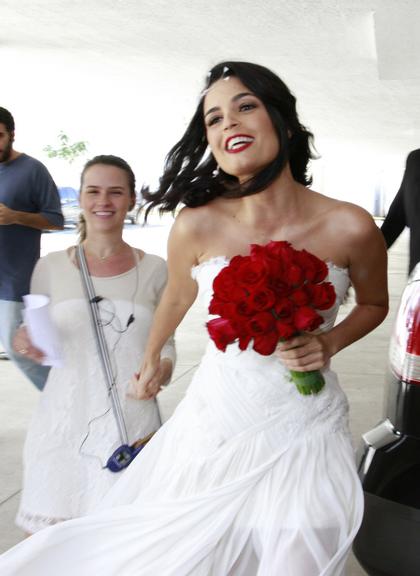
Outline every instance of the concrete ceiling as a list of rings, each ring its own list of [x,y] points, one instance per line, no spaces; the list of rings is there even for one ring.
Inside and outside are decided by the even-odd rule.
[[[409,150],[420,145],[420,3],[416,0],[176,0],[0,0],[1,104],[14,111],[20,130],[21,142],[32,150],[49,143],[60,129],[90,142],[92,152],[115,151],[137,163],[140,157],[147,177],[153,175],[168,149],[173,145],[191,115],[208,68],[220,60],[235,59],[254,61],[270,67],[282,77],[297,96],[302,119],[315,134],[321,152],[328,155],[329,149],[340,147],[350,163],[349,172],[355,169],[351,159],[366,153],[401,163]]]

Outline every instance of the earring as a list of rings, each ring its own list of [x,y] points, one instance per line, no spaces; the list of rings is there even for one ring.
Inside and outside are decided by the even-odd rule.
[[[217,163],[215,170],[213,170],[212,175],[215,178],[219,176],[220,172],[220,168],[218,164]]]

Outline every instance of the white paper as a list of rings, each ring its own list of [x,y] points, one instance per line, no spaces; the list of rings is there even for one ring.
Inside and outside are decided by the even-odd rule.
[[[57,329],[54,325],[50,315],[49,304],[49,299],[46,295],[31,294],[23,296],[25,307],[23,315],[29,336],[34,346],[42,351],[45,355],[42,364],[49,366],[62,367],[63,363]]]

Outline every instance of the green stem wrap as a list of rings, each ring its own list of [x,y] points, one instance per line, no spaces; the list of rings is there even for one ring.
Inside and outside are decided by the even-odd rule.
[[[319,370],[310,371],[306,372],[299,372],[292,370],[290,372],[292,380],[295,384],[298,391],[303,395],[307,395],[316,394],[320,392],[326,383],[322,374]]]

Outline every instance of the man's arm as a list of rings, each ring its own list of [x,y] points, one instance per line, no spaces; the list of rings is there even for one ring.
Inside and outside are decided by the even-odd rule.
[[[12,210],[0,202],[0,225],[9,225],[16,224],[42,230],[59,230],[64,227],[51,223],[46,217],[39,213],[35,213]]]
[[[381,231],[385,239],[387,247],[388,248],[392,245],[402,232],[407,225],[404,201],[404,178],[403,182],[389,209],[386,217],[381,227]]]

